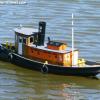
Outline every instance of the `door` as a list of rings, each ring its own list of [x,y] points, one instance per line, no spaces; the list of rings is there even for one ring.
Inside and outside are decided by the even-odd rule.
[[[18,54],[22,55],[22,37],[19,37],[18,46]]]
[[[71,57],[72,61],[72,65],[75,67],[76,66],[77,68],[78,62],[78,51],[74,51],[73,54],[72,59]]]

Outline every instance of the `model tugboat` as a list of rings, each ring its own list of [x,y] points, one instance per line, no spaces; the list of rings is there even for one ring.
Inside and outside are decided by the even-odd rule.
[[[79,51],[76,49],[69,48],[67,44],[66,43],[54,41],[52,40],[48,37],[48,41],[47,42],[43,41],[45,40],[45,33],[46,23],[44,22],[39,22],[39,29],[27,28],[22,27],[14,29],[15,33],[15,44],[13,45],[10,44],[12,43],[1,44],[0,49],[0,58],[6,59],[7,60],[14,64],[16,64],[23,67],[40,71],[44,73],[52,73],[62,75],[69,75],[86,76],[94,76],[100,73],[100,64],[95,62],[87,61],[86,61],[83,59],[79,59]]]

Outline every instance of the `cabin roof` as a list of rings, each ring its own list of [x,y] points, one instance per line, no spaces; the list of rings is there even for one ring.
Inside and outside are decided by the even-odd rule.
[[[53,41],[50,41],[46,44],[53,46],[58,46],[58,47],[64,44],[65,46],[66,44],[65,43]]]
[[[31,28],[27,28],[23,27],[21,28],[15,28],[14,31],[23,35],[31,35],[35,33],[36,32],[38,32],[38,29]]]
[[[36,48],[41,50],[49,51],[49,52],[62,53],[67,53],[71,52],[72,49],[69,47],[66,48],[66,50],[55,50],[49,49],[47,48],[47,44],[46,44],[43,46],[38,46],[36,47],[36,45],[32,45],[34,44],[30,45],[30,47]],[[74,51],[78,51],[75,47],[74,50]]]

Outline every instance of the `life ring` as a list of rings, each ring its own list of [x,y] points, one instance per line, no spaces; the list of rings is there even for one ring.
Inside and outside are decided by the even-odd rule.
[[[8,56],[9,61],[12,62],[13,58],[13,57],[12,53],[9,53]]]
[[[45,74],[48,73],[48,68],[46,64],[44,64],[42,68],[41,66],[41,72]]]

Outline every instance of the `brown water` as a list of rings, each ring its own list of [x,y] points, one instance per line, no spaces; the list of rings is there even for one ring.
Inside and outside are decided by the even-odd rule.
[[[26,4],[13,4],[11,0],[7,0],[10,1],[5,3],[4,0],[0,0],[0,42],[2,42],[9,41],[14,42],[14,35],[12,29],[18,27],[20,23],[24,26],[31,27],[38,27],[38,22],[41,20],[45,20],[47,23],[47,28],[46,41],[48,36],[50,36],[54,40],[62,40],[68,43],[69,46],[71,46],[71,14],[73,11],[74,15],[75,39],[75,47],[79,49],[80,51],[80,57],[84,57],[86,59],[100,62],[100,40],[99,42],[100,36],[100,6],[100,1],[98,0],[44,0],[26,0]],[[0,100],[98,100],[100,99],[100,75],[97,76],[99,80],[81,77],[63,76],[48,74],[45,75],[40,72],[38,72],[22,68],[19,67],[5,62],[0,61]],[[23,3],[24,1],[25,0],[21,0],[22,2]],[[13,0],[13,1],[17,1],[18,0]]]

